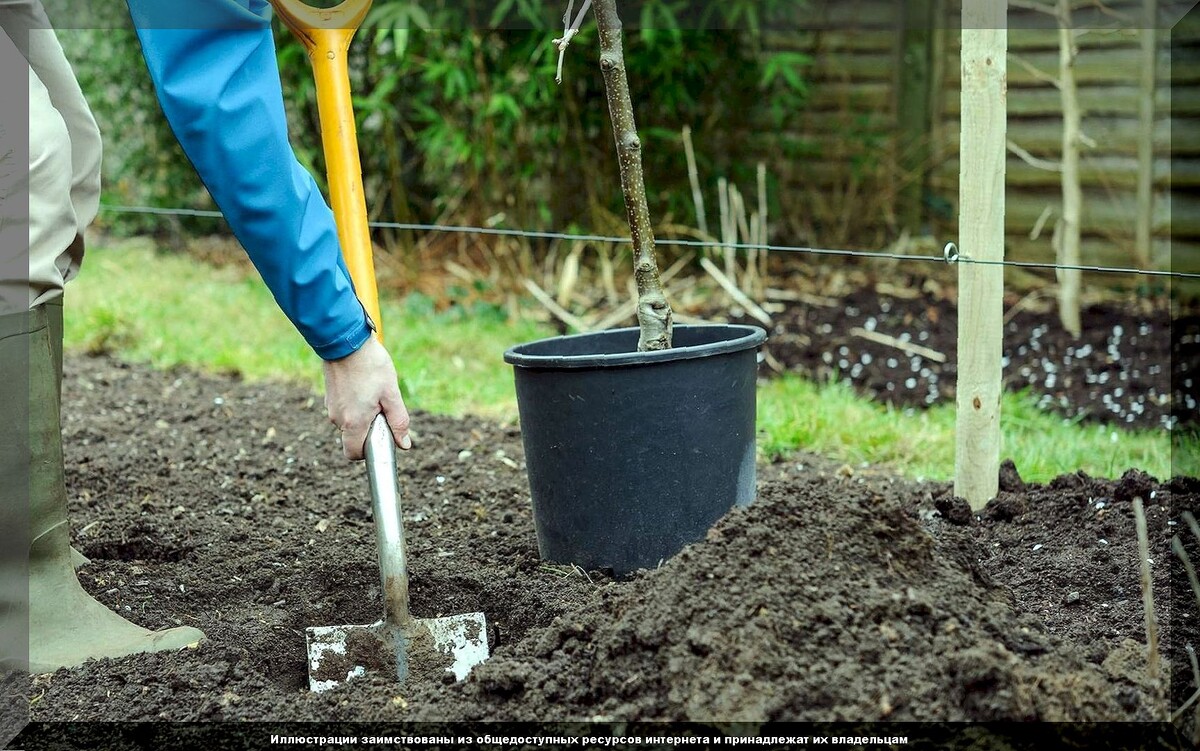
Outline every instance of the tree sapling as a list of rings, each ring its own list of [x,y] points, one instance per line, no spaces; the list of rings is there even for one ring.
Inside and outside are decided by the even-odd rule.
[[[628,81],[624,62],[622,24],[618,15],[615,0],[593,0],[594,11],[597,22],[601,52],[600,64],[603,75],[617,150],[622,190],[634,254],[635,277],[638,295],[637,314],[640,330],[638,351],[670,349],[672,338],[672,310],[664,293],[655,254],[655,245],[644,181],[642,157],[642,144],[637,133]],[[568,29],[565,40],[574,34]]]

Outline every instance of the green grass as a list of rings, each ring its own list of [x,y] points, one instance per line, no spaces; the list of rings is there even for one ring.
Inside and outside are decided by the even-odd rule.
[[[865,401],[843,384],[818,384],[797,378],[784,378],[760,386],[758,419],[761,447],[771,456],[801,447],[851,463],[868,462],[890,465],[909,477],[945,480],[953,476],[955,437],[955,410],[953,405],[940,405],[928,410],[910,412]],[[1002,399],[1002,457],[1014,459],[1024,480],[1043,481],[1064,473],[1081,469],[1093,476],[1117,477],[1126,469],[1137,466],[1162,479],[1173,474],[1169,437],[1165,431],[1130,432],[1099,425],[1067,425],[1060,415],[1039,410],[1029,396],[1008,393]]]
[[[322,388],[320,361],[275,305],[261,280],[236,268],[215,268],[179,254],[155,252],[143,242],[90,251],[82,275],[67,288],[65,342],[69,350],[108,350],[126,359],[164,367],[186,365],[221,372],[238,372],[248,379],[283,378]],[[532,322],[508,323],[494,311],[434,313],[420,298],[406,301],[385,301],[382,307],[388,344],[401,376],[407,406],[450,415],[474,414],[499,418],[515,417],[515,398],[511,369],[502,360],[502,351],[513,344],[546,336],[549,330]]]
[[[320,363],[276,307],[259,279],[234,268],[218,269],[177,254],[158,253],[140,242],[90,251],[82,276],[68,288],[66,339],[69,350],[109,350],[123,358],[164,367],[183,365],[222,372],[238,372],[248,379],[288,379],[321,388]],[[951,405],[908,414],[860,398],[842,384],[817,384],[793,376],[770,381],[759,389],[760,449],[770,457],[801,448],[854,464],[862,462],[887,465],[908,476],[945,480],[953,475],[954,411]],[[551,335],[549,327],[526,320],[510,322],[493,310],[434,312],[425,300],[417,297],[383,303],[389,347],[395,358],[409,407],[443,414],[515,419],[516,409],[511,371],[500,355],[511,344]],[[1190,457],[1173,468],[1170,439],[1165,431],[1126,432],[1100,426],[1067,424],[1059,415],[1039,411],[1027,396],[1007,394],[1003,403],[1003,456],[1013,458],[1025,479],[1037,481],[1081,469],[1095,476],[1115,476],[1134,466],[1161,478],[1180,472],[1196,474],[1197,435],[1177,436],[1176,457]]]

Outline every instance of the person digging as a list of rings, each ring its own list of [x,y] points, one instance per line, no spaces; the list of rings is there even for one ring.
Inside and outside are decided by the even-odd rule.
[[[42,674],[90,660],[185,648],[206,637],[190,626],[153,632],[121,617],[90,596],[78,582],[68,528],[62,436],[60,427],[64,285],[78,273],[84,252],[83,234],[99,209],[101,142],[97,125],[39,0],[0,0],[0,65],[6,101],[29,95],[28,123],[20,107],[0,107],[0,155],[28,155],[28,169],[0,169],[0,197],[28,195],[28,209],[0,199],[0,390],[10,426],[0,441],[0,517],[11,522],[27,509],[29,528],[27,617],[24,610],[23,567],[9,556],[0,591],[0,654],[9,665],[25,662],[19,643],[28,617],[28,670]],[[411,448],[406,410],[391,357],[373,333],[374,326],[357,297],[342,257],[333,216],[311,175],[299,163],[290,147],[268,4],[263,0],[192,0],[188,3],[127,0],[160,104],[180,144],[284,313],[322,360],[328,417],[341,431],[344,456],[361,460],[368,429],[376,416],[384,413],[400,449]],[[28,432],[17,404],[28,399]]]

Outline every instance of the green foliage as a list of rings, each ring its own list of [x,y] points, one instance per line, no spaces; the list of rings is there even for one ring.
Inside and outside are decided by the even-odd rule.
[[[101,129],[104,144],[103,169],[105,200],[112,203],[200,208],[212,208],[205,189],[194,173],[164,120],[154,94],[154,89],[141,57],[139,44],[126,16],[115,5],[106,3],[92,9],[92,13],[103,13],[92,28],[60,28],[57,32]],[[156,232],[164,228],[164,219],[157,217],[124,216],[119,218],[122,229],[132,232]],[[106,224],[119,219],[103,214],[98,221]],[[188,225],[175,220],[167,228],[177,230]],[[212,221],[195,224],[212,231]]]
[[[161,367],[183,365],[253,378],[283,378],[321,387],[320,362],[276,306],[265,286],[250,272],[233,266],[215,268],[182,255],[160,253],[144,240],[127,240],[120,245],[95,249],[66,295],[65,342],[71,351],[102,351]],[[409,407],[449,414],[472,413],[495,417],[511,418],[514,394],[511,368],[502,361],[501,352],[515,342],[540,338],[551,333],[547,327],[528,321],[510,322],[479,306],[435,312],[430,300],[415,293],[403,299],[384,297],[383,320],[389,331],[388,346],[396,360]],[[213,325],[214,321],[234,321],[237,325]]]
[[[620,213],[620,194],[591,14],[567,52],[564,84],[554,85],[558,51],[551,41],[562,33],[559,3],[507,0],[492,4],[438,0],[377,0],[350,54],[366,187],[373,218],[405,221],[437,218],[518,226],[594,225],[596,210]],[[805,55],[767,50],[763,32],[779,15],[795,11],[795,0],[646,0],[621,5],[627,26],[626,57],[640,125],[647,141],[646,166],[656,215],[691,215],[688,195],[679,131],[691,124],[705,172],[752,180],[753,165],[736,165],[739,144],[748,130],[780,127],[802,109],[807,93]],[[107,201],[208,208],[208,197],[162,121],[131,30],[65,32],[64,44],[107,136]],[[306,54],[286,30],[277,24],[277,45],[293,140],[301,160],[322,181],[324,169],[312,77]],[[128,25],[128,19],[115,14],[109,25]]]

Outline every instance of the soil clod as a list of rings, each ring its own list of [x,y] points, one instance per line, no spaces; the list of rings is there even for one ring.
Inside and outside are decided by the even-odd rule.
[[[999,475],[999,490],[1010,493],[1023,493],[1026,489],[1026,485],[1019,473],[1015,464],[1012,459],[1005,459],[1000,466]]]

